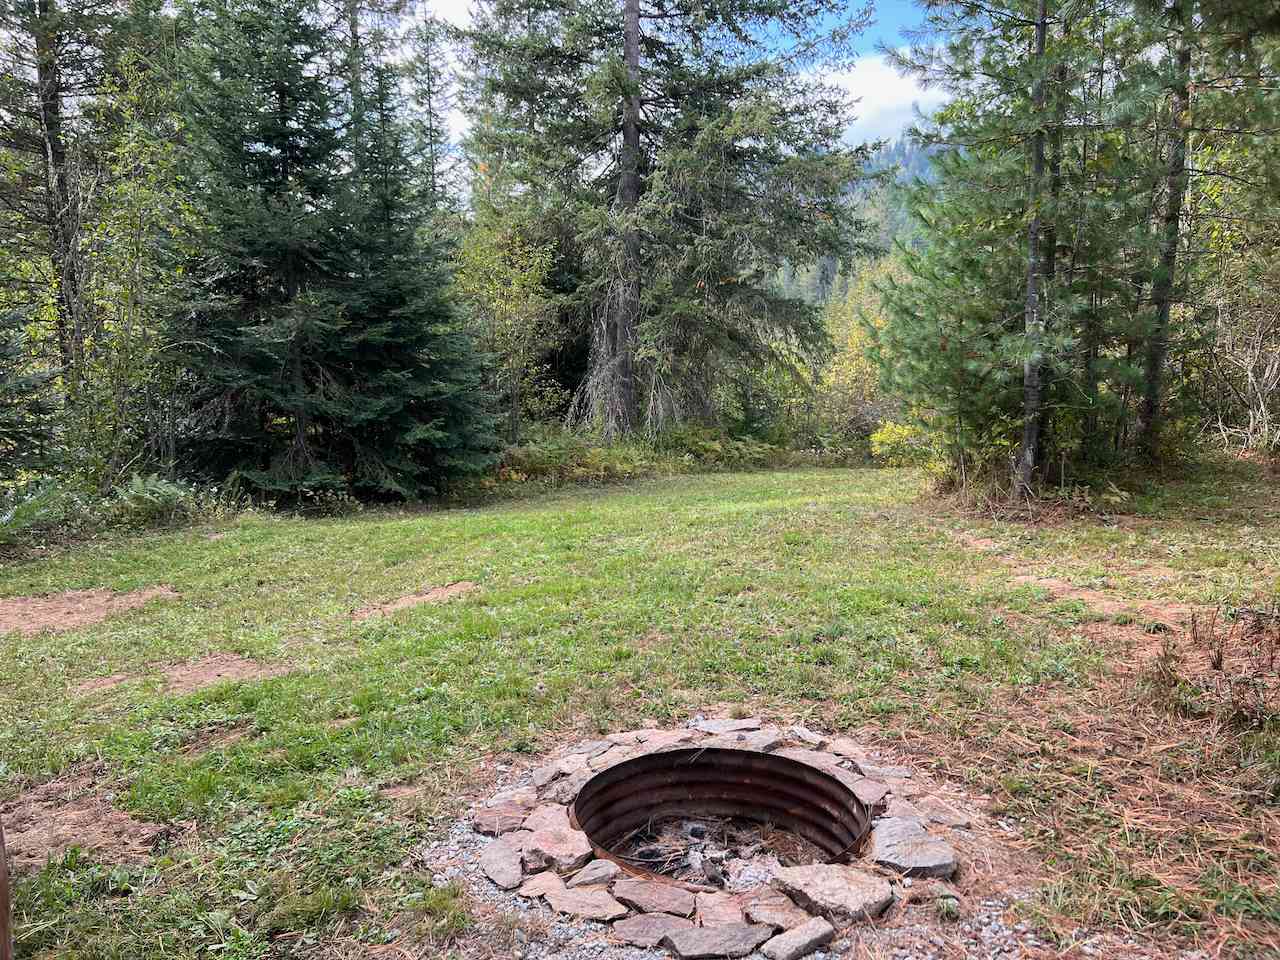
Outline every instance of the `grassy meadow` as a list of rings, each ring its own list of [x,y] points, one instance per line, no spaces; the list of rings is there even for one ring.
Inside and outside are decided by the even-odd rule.
[[[970,788],[1019,824],[1021,840],[1049,877],[1026,913],[1064,939],[1076,925],[1119,926],[1159,942],[1217,944],[1258,952],[1280,946],[1280,731],[1275,722],[1244,722],[1195,682],[1199,654],[1187,629],[1187,613],[1274,590],[1280,566],[1280,496],[1259,468],[1220,464],[1132,495],[1110,515],[1064,510],[1029,520],[990,517],[930,498],[926,478],[913,470],[808,470],[697,476],[560,492],[474,509],[376,511],[321,521],[249,513],[229,524],[94,541],[0,565],[0,595],[12,598],[103,586],[122,591],[167,584],[180,595],[76,631],[0,636],[0,801],[56,777],[89,774],[112,804],[139,820],[167,825],[158,856],[120,867],[75,850],[17,882],[18,957],[48,958],[352,956],[409,938],[446,956],[471,923],[467,898],[416,870],[408,852],[447,827],[497,769],[583,733],[679,722],[710,707],[858,733]],[[165,666],[217,654],[240,654],[262,672],[178,693],[164,684]],[[477,589],[442,602],[357,620],[358,609],[461,580]]]

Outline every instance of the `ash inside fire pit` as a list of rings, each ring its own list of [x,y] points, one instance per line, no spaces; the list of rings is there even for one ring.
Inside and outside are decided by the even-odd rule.
[[[750,889],[766,881],[774,868],[825,862],[828,858],[818,846],[787,830],[738,818],[670,818],[646,824],[615,846],[615,853],[618,859],[636,868],[661,874],[684,882],[720,887],[733,892]]]
[[[598,855],[616,860],[634,872],[661,876],[691,884],[737,890],[767,882],[773,868],[827,862],[847,862],[859,850],[870,828],[869,810],[836,775],[786,757],[747,750],[707,748],[658,751],[616,764],[587,781],[574,802],[573,817]]]

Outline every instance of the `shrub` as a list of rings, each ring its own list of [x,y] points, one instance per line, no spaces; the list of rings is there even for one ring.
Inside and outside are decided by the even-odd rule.
[[[167,525],[198,514],[199,491],[188,484],[165,479],[154,474],[147,476],[134,475],[127,482],[115,488],[111,497],[105,505],[105,516],[118,523],[127,526]]]
[[[30,488],[9,490],[0,497],[0,546],[10,546],[18,543],[26,536],[44,527],[56,524],[64,512],[63,494],[54,484],[44,483]]]
[[[871,452],[874,459],[883,465],[896,467],[925,465],[936,459],[936,451],[927,433],[919,427],[886,420],[870,437]]]

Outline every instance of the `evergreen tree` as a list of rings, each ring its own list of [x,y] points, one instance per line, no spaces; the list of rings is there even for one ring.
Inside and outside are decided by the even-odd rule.
[[[481,390],[481,367],[475,345],[450,297],[443,242],[427,229],[432,208],[416,204],[414,194],[421,172],[410,159],[412,135],[405,122],[407,113],[396,69],[381,50],[370,68],[362,170],[346,200],[352,204],[354,276],[338,295],[350,322],[353,371],[343,412],[347,472],[361,490],[411,497],[438,489],[441,478],[477,470],[491,463],[496,442],[492,412]]]
[[[427,209],[438,213],[449,208],[456,197],[460,163],[450,139],[449,113],[458,107],[456,81],[449,66],[450,32],[446,24],[428,15],[412,26],[407,38],[408,56],[404,63],[409,94],[406,105],[410,135],[409,147],[417,173],[415,180],[418,200]]]
[[[203,347],[191,362],[198,374],[194,455],[212,476],[233,476],[259,491],[289,495],[316,489],[350,490],[367,495],[417,496],[437,488],[453,472],[485,463],[487,441],[472,351],[449,310],[439,256],[417,244],[408,195],[408,171],[388,70],[373,56],[332,56],[344,43],[365,42],[354,32],[336,40],[315,0],[213,0],[197,9],[197,33],[188,76],[188,121],[200,166],[196,180],[205,221],[204,258],[196,267],[206,293],[190,312],[191,338]]]
[[[48,467],[53,436],[52,405],[49,394],[53,371],[33,369],[28,342],[16,324],[0,319],[0,482],[12,481],[26,471],[37,471]]]
[[[849,118],[843,96],[814,77],[849,62],[848,40],[861,23],[834,0],[795,3],[744,0],[708,5],[669,0],[555,0],[533,6],[509,0],[484,3],[471,36],[477,90],[471,148],[477,167],[511,179],[515,204],[535,211],[524,219],[545,222],[563,254],[558,272],[572,278],[561,301],[590,339],[591,368],[578,389],[578,414],[611,436],[681,417],[713,417],[717,392],[739,370],[791,364],[794,350],[811,350],[824,341],[816,307],[780,293],[773,279],[784,264],[847,257],[859,233],[849,191],[869,153],[842,145]]]
[[[1153,211],[1167,205],[1169,164],[1155,134],[1168,123],[1168,106],[1159,93],[1167,82],[1168,61],[1155,57],[1167,38],[1149,22],[1123,23],[1110,14],[1124,2],[1097,0],[1095,8],[1013,0],[976,9],[961,0],[930,3],[932,29],[945,41],[940,47],[923,44],[897,60],[956,95],[922,137],[952,152],[935,157],[936,183],[919,185],[915,192],[922,247],[908,254],[912,278],[885,289],[890,323],[879,334],[887,377],[947,444],[958,467],[1013,468],[1013,491],[1024,494],[1052,460],[1094,460],[1133,441],[1132,417],[1151,366],[1153,285],[1170,232],[1153,229]]]

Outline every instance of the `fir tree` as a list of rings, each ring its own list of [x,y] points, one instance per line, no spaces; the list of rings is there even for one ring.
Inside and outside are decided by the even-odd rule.
[[[189,78],[188,119],[200,167],[197,177],[205,223],[205,258],[197,267],[207,295],[191,309],[192,339],[204,347],[192,364],[198,370],[196,456],[213,476],[233,476],[257,490],[290,496],[316,489],[349,490],[368,495],[417,496],[437,488],[453,472],[485,463],[487,442],[476,389],[475,361],[449,310],[438,256],[415,243],[402,138],[394,118],[390,80],[375,56],[331,56],[345,42],[364,42],[355,31],[337,40],[313,0],[216,0],[200,10]],[[354,63],[361,96],[351,94]]]
[[[591,367],[578,392],[578,415],[611,436],[681,417],[713,416],[716,395],[738,371],[773,365],[784,369],[824,341],[816,307],[780,293],[773,279],[783,265],[847,258],[859,233],[849,191],[869,153],[842,145],[850,114],[840,93],[814,77],[849,63],[849,39],[861,23],[835,0],[796,3],[750,0],[702,5],[605,0],[555,0],[532,7],[508,0],[485,3],[471,35],[476,90],[471,153],[485,176],[497,171],[514,182],[513,205],[528,209],[561,251],[560,275],[573,278],[561,301],[590,339]]]
[[[346,202],[352,204],[354,277],[339,294],[352,331],[353,371],[344,413],[346,470],[360,490],[411,497],[437,490],[443,478],[477,470],[491,463],[496,442],[492,412],[481,390],[481,367],[475,345],[449,295],[449,278],[441,242],[426,227],[432,209],[415,203],[414,191],[421,173],[410,158],[412,135],[403,118],[407,116],[396,67],[379,58],[369,72],[363,167]]]

